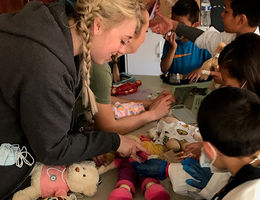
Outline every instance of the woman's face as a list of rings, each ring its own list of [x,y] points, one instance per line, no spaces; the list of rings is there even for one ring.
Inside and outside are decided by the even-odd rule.
[[[241,86],[243,83],[237,79],[231,76],[228,70],[226,69],[221,69],[220,67],[220,71],[222,78],[223,83],[221,84],[224,86],[238,87],[242,87]]]
[[[98,64],[102,64],[107,61],[111,61],[111,56],[117,54],[125,54],[126,52],[126,45],[131,41],[134,36],[135,31],[137,23],[135,19],[127,19],[109,29],[105,29],[104,24],[102,24],[100,20],[95,20],[93,30],[93,35],[90,48],[92,60]]]
[[[143,14],[144,15],[146,22],[142,27],[139,35],[134,37],[132,41],[127,45],[127,52],[128,54],[133,53],[135,53],[143,42],[144,42],[147,29],[148,29],[149,23],[149,15],[148,11],[143,11],[142,15]]]

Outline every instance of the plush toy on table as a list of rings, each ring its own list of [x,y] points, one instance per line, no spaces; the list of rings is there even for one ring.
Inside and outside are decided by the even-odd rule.
[[[139,178],[141,183],[141,190],[144,194],[146,200],[156,199],[156,197],[166,200],[169,200],[170,198],[169,194],[160,183],[158,179],[148,177],[137,177],[135,170],[131,165],[131,162],[135,162],[138,159],[139,162],[141,162],[152,157],[155,155],[158,157],[162,155],[163,153],[167,151],[167,148],[163,145],[158,144],[154,144],[151,139],[145,136],[138,136],[128,135],[128,136],[143,144],[151,154],[151,156],[147,155],[142,152],[137,152],[138,158],[124,158],[113,156],[111,158],[111,153],[107,155],[109,155],[110,159],[113,159],[111,163],[105,166],[105,164],[99,168],[101,174],[117,167],[119,171],[118,180],[114,190],[110,193],[109,200],[119,200],[123,199],[128,200],[132,200],[135,193],[135,189],[137,178]]]
[[[111,164],[105,165],[99,167],[100,173],[104,173],[115,168],[119,168],[119,176],[115,188],[111,193],[108,199],[111,200],[129,199],[129,200],[133,199],[133,195],[135,194],[135,188],[137,176],[135,171],[131,164],[133,164],[137,158],[131,159],[126,158],[116,157],[114,153],[106,153],[106,161]],[[179,140],[175,138],[165,137],[164,138],[163,134],[158,135],[158,129],[155,130],[156,135],[153,135],[151,130],[151,137],[141,136],[138,137],[130,135],[127,137],[131,137],[138,142],[142,143],[151,154],[150,156],[140,153],[139,156],[138,161],[141,162],[151,158],[163,158],[164,153],[168,152],[170,148],[174,152],[186,149],[185,148],[185,145],[190,144],[185,140]],[[149,177],[141,177],[141,189],[144,194],[146,200],[158,198],[166,200],[170,198],[169,194],[160,183],[158,179],[156,179]],[[126,116],[131,115],[131,113],[125,112],[120,115],[116,114],[120,111],[121,107],[116,105],[113,108],[115,115],[121,118]],[[178,122],[177,118],[165,118],[161,121],[167,124]],[[155,144],[152,140],[156,141],[161,136],[164,143],[159,144]],[[160,130],[162,132],[166,133],[167,130],[164,131]],[[168,160],[170,157],[167,153]],[[166,177],[161,177],[162,180]],[[133,105],[128,103],[127,105]],[[124,108],[129,108],[128,106]],[[138,109],[135,110],[138,111]]]
[[[152,139],[155,144],[158,144],[165,145],[169,151],[163,154],[162,159],[166,160],[169,162],[180,162],[184,155],[191,157],[197,157],[197,155],[190,153],[190,155],[185,154],[184,152],[187,151],[187,147],[193,145],[193,146],[197,146],[199,152],[200,148],[202,139],[200,135],[199,130],[197,127],[187,124],[173,117],[164,117],[158,122],[157,126],[153,128],[148,131],[149,135],[149,137],[154,139]],[[196,150],[194,149],[193,153]]]
[[[61,199],[74,199],[66,195],[69,191],[77,193],[81,193],[87,196],[93,196],[97,192],[97,188],[99,181],[99,173],[93,161],[85,161],[78,163],[72,164],[68,166],[47,166],[40,163],[36,163],[31,173],[31,186],[28,187],[15,193],[12,200],[35,200],[40,197],[44,198],[53,197],[58,197]]]
[[[218,69],[218,58],[220,53],[224,48],[226,45],[225,43],[221,42],[217,47],[213,53],[213,57],[204,62],[201,68],[200,67],[201,71],[201,74],[200,79],[205,80],[207,80],[210,74],[210,71],[217,71]]]
[[[143,83],[139,80],[136,80],[134,83],[128,82],[118,85],[113,85],[111,91],[111,95],[124,95],[131,94],[137,91],[138,87]]]
[[[180,157],[175,155],[176,152],[184,151],[187,145],[200,139],[200,134],[197,135],[198,128],[193,126],[188,125],[172,117],[167,117],[160,120],[156,127],[149,131],[149,136],[140,136],[138,137],[130,135],[131,138],[142,143],[152,155],[145,155],[140,152],[138,162],[142,162],[148,159],[156,158],[165,159],[169,162],[180,162]],[[133,199],[133,194],[135,194],[135,188],[137,176],[135,171],[132,166],[136,161],[138,159],[130,159],[117,157],[109,155],[110,159],[114,159],[111,163],[105,166],[101,166],[100,170],[104,173],[109,170],[116,168],[120,169],[119,170],[119,177],[114,190],[110,193],[109,200],[129,199],[129,200]],[[141,190],[144,194],[146,200],[155,199],[170,199],[169,194],[160,183],[158,179],[156,179],[149,177],[141,177]],[[157,177],[162,180],[166,177]],[[167,168],[166,166],[161,168]]]

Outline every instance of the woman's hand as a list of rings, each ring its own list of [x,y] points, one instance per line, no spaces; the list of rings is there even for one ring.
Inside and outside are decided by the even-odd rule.
[[[164,96],[160,97],[150,105],[148,113],[149,112],[151,113],[150,118],[151,116],[151,120],[156,120],[161,118],[165,116],[169,113],[171,106],[171,105],[175,100],[172,94],[171,94]]]
[[[174,103],[176,101],[171,91],[167,90],[163,90],[156,98],[151,101],[155,102],[162,99],[163,98],[170,95],[171,97],[171,99]]]
[[[134,140],[122,135],[119,135],[120,139],[120,145],[117,151],[122,157],[137,157],[136,154],[136,152],[141,151],[146,152],[144,153],[150,154],[148,150],[143,146],[139,143]]]
[[[163,91],[155,98],[151,100],[143,100],[143,103],[146,110],[149,110],[149,108],[151,105],[152,104],[157,101],[168,95],[171,95],[172,97],[172,101],[174,102],[176,101],[172,93],[168,90],[165,90]]]

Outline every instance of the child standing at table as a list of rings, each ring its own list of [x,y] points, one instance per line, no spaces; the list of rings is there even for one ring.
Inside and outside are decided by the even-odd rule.
[[[225,9],[222,14],[225,32],[219,32],[213,27],[206,31],[187,26],[186,25],[175,20],[172,20],[167,17],[162,15],[158,12],[156,14],[156,20],[153,20],[150,24],[152,31],[156,33],[164,34],[172,30],[176,31],[177,34],[185,37],[189,39],[194,42],[200,48],[207,49],[212,54],[221,41],[227,44],[234,40],[237,36],[246,33],[253,32],[259,35],[260,15],[259,9],[260,5],[260,0],[225,0]],[[201,76],[201,70],[195,70],[186,77],[191,81],[196,80]]]
[[[187,74],[196,69],[202,66],[203,62],[211,58],[211,54],[207,50],[203,49],[199,49],[194,43],[186,38],[182,37],[177,39],[175,32],[171,32],[170,35],[165,35],[165,41],[163,50],[163,54],[160,65],[162,73],[173,73]],[[172,8],[172,19],[180,22],[188,26],[193,27],[197,27],[199,24],[199,8],[197,3],[193,0],[178,0]]]
[[[232,87],[225,87],[214,91],[205,97],[200,107],[198,115],[198,124],[203,140],[203,150],[200,159],[200,163],[210,168],[212,172],[219,174],[227,171],[231,173],[231,177],[228,183],[217,193],[212,190],[209,199],[237,199],[244,200],[246,199],[255,200],[259,199],[260,193],[260,137],[259,133],[260,127],[260,101],[257,95],[251,91]],[[135,168],[140,175],[152,177],[161,177],[161,179],[170,178],[174,191],[176,188],[176,183],[180,182],[184,182],[185,178],[180,180],[180,174],[175,170],[178,166],[174,163],[170,163],[157,159],[151,159],[143,163],[134,163]],[[182,161],[183,167],[185,171],[193,172],[194,179],[202,174],[195,174],[191,164],[194,160],[189,158]],[[209,181],[212,188],[215,188],[217,183],[222,180],[215,182]],[[204,180],[199,178],[195,183],[199,184]]]

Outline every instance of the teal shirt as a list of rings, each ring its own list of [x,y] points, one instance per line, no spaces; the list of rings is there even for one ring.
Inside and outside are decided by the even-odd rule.
[[[184,43],[179,40],[176,40],[177,44],[178,44],[172,64],[169,70],[169,73],[174,73],[187,74],[196,69],[201,67],[203,63],[207,60],[212,57],[208,50],[198,48],[193,42],[189,41]],[[169,50],[170,45],[168,41],[165,41],[163,50],[163,54],[161,59],[164,59],[167,54]]]

